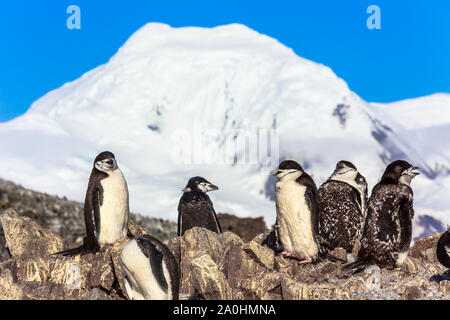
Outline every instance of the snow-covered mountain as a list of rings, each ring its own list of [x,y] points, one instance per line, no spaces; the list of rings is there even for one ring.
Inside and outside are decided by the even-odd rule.
[[[264,216],[269,226],[275,220],[275,206],[271,199],[274,180],[268,175],[281,159],[297,159],[314,178],[318,186],[331,174],[337,161],[345,159],[353,162],[367,179],[371,189],[378,180],[388,162],[402,157],[421,167],[425,173],[414,180],[413,185],[416,195],[415,235],[441,228],[450,221],[450,142],[447,138],[450,132],[450,94],[442,94],[387,104],[368,103],[359,97],[328,67],[302,58],[276,40],[238,24],[209,28],[173,28],[164,24],[150,23],[136,32],[107,63],[88,72],[78,79],[50,92],[32,104],[27,113],[9,122],[0,124],[0,176],[20,183],[27,187],[67,196],[82,201],[95,154],[104,150],[113,151],[128,181],[131,210],[153,216],[176,220],[178,199],[189,177],[200,174],[221,188],[210,195],[218,212],[228,212],[243,216]],[[257,159],[252,157],[255,144],[260,147]],[[264,157],[266,149],[270,149],[270,157]]]

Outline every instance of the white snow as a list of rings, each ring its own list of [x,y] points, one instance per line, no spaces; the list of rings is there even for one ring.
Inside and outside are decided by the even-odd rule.
[[[0,176],[31,188],[83,201],[92,162],[98,152],[108,150],[113,151],[129,185],[131,210],[147,215],[176,220],[179,197],[189,177],[199,174],[221,188],[210,194],[217,211],[246,216],[264,216],[269,227],[275,220],[275,205],[266,195],[266,184],[270,170],[276,167],[278,159],[268,165],[223,162],[219,156],[227,152],[232,159],[245,153],[246,145],[233,148],[232,141],[240,142],[258,132],[263,136],[275,130],[279,137],[279,157],[298,160],[314,178],[318,187],[331,174],[337,161],[345,159],[353,162],[367,179],[371,190],[385,169],[381,154],[388,160],[400,153],[416,164],[428,168],[431,177],[421,175],[412,183],[416,196],[416,216],[429,215],[450,224],[450,177],[445,169],[450,167],[450,95],[441,94],[387,104],[367,103],[350,90],[344,80],[337,77],[329,67],[301,58],[276,40],[238,24],[209,28],[172,28],[166,24],[149,23],[136,32],[108,62],[38,99],[24,115],[0,125]],[[393,130],[381,129],[388,138],[378,143],[372,134],[376,127],[375,120]],[[338,103],[346,106],[336,110]],[[423,230],[417,227],[415,236]]]

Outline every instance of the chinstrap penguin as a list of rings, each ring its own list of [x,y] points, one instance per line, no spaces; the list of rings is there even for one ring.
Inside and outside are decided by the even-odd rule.
[[[84,218],[86,230],[86,235],[83,245],[80,247],[63,251],[58,253],[62,255],[72,255],[98,251],[103,245],[112,244],[127,237],[129,213],[129,197],[127,184],[123,175],[117,164],[114,154],[108,151],[101,153],[95,158],[92,171],[89,180],[84,205]]]
[[[124,282],[126,292],[129,298],[135,300],[179,300],[180,274],[180,270],[175,258],[167,246],[155,238],[149,235],[143,235],[128,242],[123,248],[119,258],[119,262],[125,273]]]
[[[201,177],[197,176],[189,179],[178,205],[178,235],[181,236],[188,230],[194,227],[202,227],[217,233],[221,233],[222,231],[220,224],[214,209],[213,204],[209,197],[206,193],[214,190],[218,190],[218,187]]]
[[[447,268],[450,268],[450,225],[447,230],[441,236],[438,241],[436,251],[436,255],[438,260],[441,264]]]
[[[319,234],[320,252],[324,253],[331,251],[335,248],[340,247],[344,248],[348,253],[352,252],[356,240],[360,240],[362,235],[366,216],[367,194],[367,184],[366,179],[362,176],[351,162],[345,161],[339,161],[336,166],[335,170],[327,181],[321,185],[318,191],[320,205]]]
[[[271,174],[278,179],[275,186],[275,195],[277,216],[276,225],[277,237],[283,248],[282,255],[286,257],[292,257],[297,259],[302,263],[310,263],[317,260],[319,251],[317,239],[318,232],[319,212],[318,194],[316,186],[313,180],[303,169],[298,163],[292,160],[284,160]]]
[[[412,238],[412,220],[414,215],[413,202],[413,192],[410,184],[413,178],[420,173],[418,168],[403,160],[397,160],[388,165],[379,183],[373,188],[371,196],[368,202],[367,215],[365,226],[361,242],[361,248],[356,262],[346,267],[352,268],[370,263],[375,263],[382,267],[398,267],[403,264],[409,252],[410,243]]]

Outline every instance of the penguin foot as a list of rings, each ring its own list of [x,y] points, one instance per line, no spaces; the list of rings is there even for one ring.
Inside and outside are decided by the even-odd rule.
[[[292,258],[298,261],[300,263],[298,264],[303,264],[312,263],[312,258],[310,257],[307,258],[302,260],[296,257],[294,253],[287,251],[282,251],[281,254],[282,255],[287,258]]]
[[[285,257],[289,257],[297,259],[297,257],[292,253],[288,251],[285,250],[281,252],[281,256],[282,255]]]
[[[312,259],[313,258],[309,257],[308,258],[303,260],[299,260],[299,264],[303,264],[312,263]]]

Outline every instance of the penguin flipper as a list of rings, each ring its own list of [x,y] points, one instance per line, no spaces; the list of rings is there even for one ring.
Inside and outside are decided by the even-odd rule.
[[[221,232],[222,234],[222,229],[219,222],[217,215],[214,209],[213,204],[210,198],[208,196],[207,200],[211,210],[211,214],[213,215],[213,218],[217,227],[217,231],[216,232],[220,234]]]
[[[413,199],[412,194],[409,189],[404,188],[400,194],[403,198],[400,205],[399,212],[400,213],[399,217],[401,228],[401,233],[399,247],[401,251],[407,250],[410,246],[412,233],[412,221],[414,216]]]
[[[182,236],[181,231],[182,233],[182,205],[181,198],[177,208],[178,212],[178,217],[177,230],[177,234],[178,236]]]
[[[89,183],[89,184],[84,205],[84,218],[86,230],[86,236],[84,240],[84,246],[86,246],[88,250],[95,250],[98,246],[97,240],[95,235],[95,231],[99,232],[100,224],[100,212],[99,208],[103,201],[103,189],[100,183]]]
[[[158,282],[163,291],[167,293],[168,289],[168,285],[164,275],[163,266],[163,253],[149,240],[144,237],[140,237],[136,239],[139,246],[143,251],[149,260],[151,268],[155,278]]]
[[[51,254],[52,256],[54,255],[58,255],[72,257],[78,255],[82,255],[90,253],[94,253],[98,252],[100,248],[97,242],[90,244],[87,242],[87,238],[85,236],[84,242],[81,246],[74,248],[68,249],[55,253]]]
[[[311,223],[315,238],[317,239],[319,232],[319,214],[320,210],[318,196],[318,192],[316,187],[312,178],[303,174],[297,181],[302,184],[306,185],[305,199],[311,215]]]
[[[343,266],[342,271],[345,272],[352,274],[354,274],[363,271],[367,266],[369,262],[369,259],[367,258],[361,258],[355,261],[356,262],[349,263]]]

